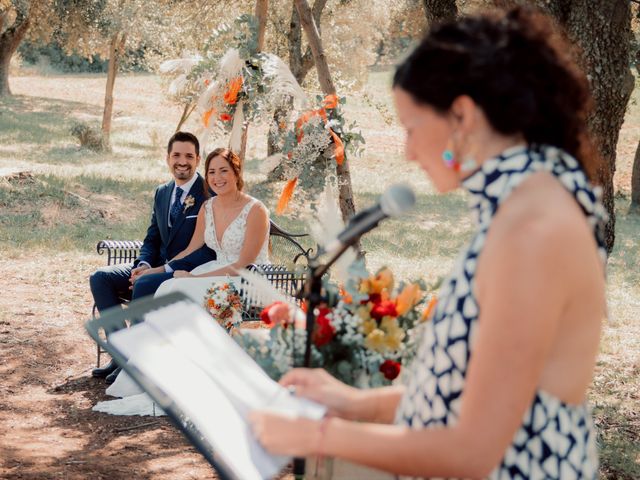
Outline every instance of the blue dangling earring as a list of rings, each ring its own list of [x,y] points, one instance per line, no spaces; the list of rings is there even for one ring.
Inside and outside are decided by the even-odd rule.
[[[450,138],[447,143],[446,149],[442,152],[441,157],[445,164],[448,168],[455,169],[456,164],[455,157],[453,150],[452,140]]]

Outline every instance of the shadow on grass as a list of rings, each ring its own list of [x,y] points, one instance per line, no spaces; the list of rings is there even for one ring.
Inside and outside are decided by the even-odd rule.
[[[98,107],[83,103],[58,100],[40,97],[15,96],[0,100],[0,138],[3,144],[34,144],[45,145],[65,139],[72,140],[69,130],[73,120],[73,113],[78,112],[98,116],[102,113]]]
[[[609,260],[609,268],[615,269],[617,273],[621,274],[625,281],[632,285],[640,285],[640,270],[639,266],[640,252],[640,243],[638,240],[640,237],[640,212],[629,213],[629,200],[625,197],[618,197],[615,204],[616,212],[615,245]]]
[[[640,453],[640,435],[637,424],[635,426],[626,415],[621,414],[617,406],[609,404],[610,405],[599,405],[594,408],[594,414],[598,431],[598,440],[600,456],[600,478],[610,480],[631,480],[640,478],[640,465],[637,460]]]
[[[0,182],[0,245],[22,249],[37,248],[52,249],[57,251],[70,250],[91,251],[100,239],[141,239],[149,225],[155,182],[136,180],[121,180],[92,176],[60,177],[49,175],[40,175],[16,181]]]
[[[115,144],[115,152],[97,152],[81,147],[71,133],[72,126],[82,117],[92,117],[96,120],[89,123],[100,129],[99,120],[102,114],[102,109],[90,104],[39,97],[15,96],[0,100],[0,143],[16,157],[24,157],[35,163],[72,164],[84,164],[109,160],[127,160],[133,156],[143,158],[154,157],[159,153],[157,148],[139,141],[128,140]],[[112,132],[112,139],[118,138],[118,132]],[[10,150],[13,145],[20,148],[14,151]],[[122,148],[126,151],[119,154],[118,148]]]

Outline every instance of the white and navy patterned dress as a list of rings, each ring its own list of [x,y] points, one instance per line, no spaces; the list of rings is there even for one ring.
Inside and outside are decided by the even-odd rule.
[[[474,338],[478,325],[479,307],[473,292],[477,260],[482,250],[488,230],[499,206],[520,183],[536,172],[547,171],[554,175],[577,200],[593,229],[603,261],[607,258],[603,241],[606,213],[598,197],[600,193],[591,187],[576,160],[564,152],[552,147],[515,147],[484,163],[480,169],[464,180],[463,187],[472,194],[472,205],[477,211],[478,229],[467,247],[463,250],[450,275],[443,283],[438,295],[439,300],[431,322],[425,326],[416,358],[409,370],[405,382],[406,390],[396,413],[396,423],[405,424],[415,429],[439,427],[455,424],[458,417],[468,364],[473,351]],[[598,471],[598,462],[594,428],[589,407],[568,405],[546,392],[538,390],[500,464],[490,475],[490,479],[595,479]]]

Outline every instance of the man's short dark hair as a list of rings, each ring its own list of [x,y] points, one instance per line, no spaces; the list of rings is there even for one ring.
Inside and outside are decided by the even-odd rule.
[[[177,131],[171,138],[168,143],[167,151],[168,155],[171,151],[173,143],[177,141],[182,142],[187,142],[192,143],[195,147],[196,155],[199,155],[199,142],[196,136],[188,132]]]

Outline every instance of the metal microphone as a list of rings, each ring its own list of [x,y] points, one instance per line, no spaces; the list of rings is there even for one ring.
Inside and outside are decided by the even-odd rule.
[[[361,236],[374,228],[385,218],[399,216],[412,208],[416,201],[414,193],[407,185],[397,184],[388,188],[382,195],[377,204],[354,215],[349,221],[345,229],[340,233],[336,239],[328,243],[323,250],[327,253],[337,252],[346,246],[350,246],[356,243]]]

